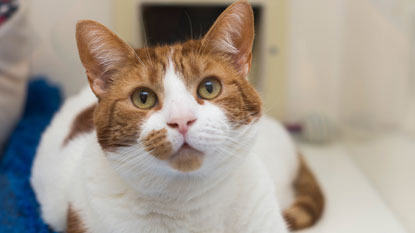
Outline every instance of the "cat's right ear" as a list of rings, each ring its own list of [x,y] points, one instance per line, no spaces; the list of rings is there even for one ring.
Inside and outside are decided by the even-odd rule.
[[[76,28],[76,38],[80,59],[87,73],[89,83],[92,90],[98,98],[102,98],[105,95],[113,81],[113,75],[116,71],[125,66],[134,64],[137,60],[135,50],[103,25],[95,21],[89,20],[82,20],[77,23]]]

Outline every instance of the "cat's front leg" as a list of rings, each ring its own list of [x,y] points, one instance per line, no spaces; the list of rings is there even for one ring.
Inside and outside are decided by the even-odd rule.
[[[241,213],[233,213],[238,219],[240,229],[230,232],[261,233],[287,233],[288,229],[284,219],[283,219],[280,206],[275,195],[275,187],[270,176],[265,168],[265,166],[262,161],[255,156],[250,156],[243,167],[241,172],[238,176],[240,187],[236,195],[238,196],[236,205],[240,212]]]
[[[281,214],[280,208],[276,204],[272,204],[271,196],[270,198],[264,198],[263,203],[258,206],[257,214],[256,214],[252,223],[253,226],[250,232],[255,233],[287,233],[288,231],[287,226]]]
[[[256,202],[252,202],[253,213],[251,217],[249,226],[245,232],[254,233],[287,233],[288,231],[287,226],[281,214],[280,208],[276,202],[274,193],[263,193]]]

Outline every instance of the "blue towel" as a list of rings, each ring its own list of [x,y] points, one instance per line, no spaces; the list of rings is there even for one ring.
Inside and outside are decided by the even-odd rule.
[[[39,206],[30,185],[29,181],[32,162],[42,133],[51,120],[53,115],[58,109],[62,101],[61,94],[58,88],[42,80],[38,80],[29,82],[26,104],[23,116],[12,134],[8,144],[4,153],[0,158],[0,233],[41,233],[52,232],[42,220],[39,213]]]

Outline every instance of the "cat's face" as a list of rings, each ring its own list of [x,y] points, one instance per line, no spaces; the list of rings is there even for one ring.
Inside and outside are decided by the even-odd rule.
[[[83,21],[77,24],[77,39],[81,59],[87,71],[89,81],[92,89],[99,99],[94,118],[99,142],[111,161],[126,174],[136,169],[145,170],[162,170],[183,173],[196,172],[204,169],[210,170],[239,159],[252,140],[254,127],[261,114],[261,102],[259,96],[246,79],[250,66],[253,35],[253,23],[252,10],[246,2],[237,2],[226,10],[204,38],[174,45],[134,50],[103,26],[93,21]]]

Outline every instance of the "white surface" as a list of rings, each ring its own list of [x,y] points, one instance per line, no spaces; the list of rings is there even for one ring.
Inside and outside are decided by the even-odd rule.
[[[384,202],[368,180],[353,162],[347,153],[344,146],[338,144],[329,146],[319,146],[301,145],[300,147],[308,162],[321,184],[326,197],[326,209],[323,217],[315,227],[300,232],[303,233],[402,233],[406,232],[404,228]]]
[[[352,143],[348,143],[347,149],[350,153],[351,157],[367,176],[379,192],[382,197],[395,214],[402,222],[409,232],[415,232],[415,173],[414,169],[415,159],[415,137],[411,137],[406,135],[395,132],[383,135],[379,135],[371,140]]]

